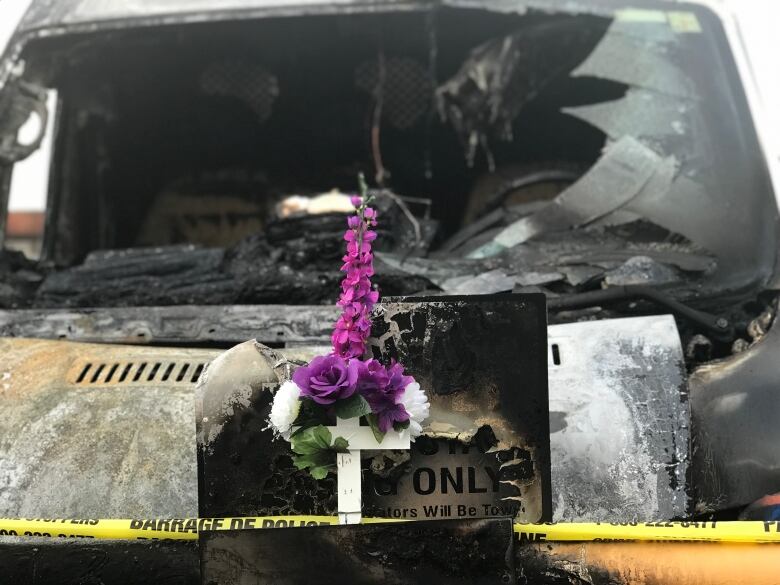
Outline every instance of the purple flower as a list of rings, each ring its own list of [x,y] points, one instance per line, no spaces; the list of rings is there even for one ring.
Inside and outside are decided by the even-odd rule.
[[[361,370],[359,374],[359,386],[361,394],[369,403],[375,413],[378,413],[399,402],[407,385],[413,381],[413,377],[403,375],[403,368],[398,363],[393,363],[390,368],[385,368],[379,364],[382,369],[381,375],[378,371],[372,377],[378,382],[372,385],[360,383],[361,378],[366,378],[365,373]]]
[[[394,361],[387,370],[388,374],[388,387],[387,392],[395,396],[399,399],[408,385],[414,381],[413,376],[404,375],[404,370],[402,365]]]
[[[387,385],[389,378],[386,368],[378,361],[374,359],[370,359],[366,361],[353,360],[358,364],[358,378],[356,386],[358,392],[368,401],[369,397],[381,393]]]
[[[358,372],[357,391],[365,398],[372,410],[377,416],[380,429],[385,433],[392,427],[394,422],[403,422],[409,420],[410,416],[402,404],[402,399],[406,386],[413,381],[412,377],[403,375],[403,369],[399,364],[393,363],[390,368],[386,368],[376,360],[371,359],[365,362],[355,360],[351,363],[358,363]]]
[[[338,400],[350,397],[355,393],[358,374],[357,362],[348,363],[339,356],[317,356],[306,366],[297,369],[293,375],[293,380],[301,389],[301,396],[309,397],[319,404],[326,405],[332,404]]]
[[[389,405],[377,413],[378,425],[380,430],[385,433],[390,430],[395,422],[405,422],[410,420],[410,415],[406,410],[403,404],[398,403]]]

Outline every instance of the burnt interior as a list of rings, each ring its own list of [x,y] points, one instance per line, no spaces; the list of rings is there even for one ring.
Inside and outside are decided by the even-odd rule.
[[[61,202],[52,219],[45,250],[60,265],[78,263],[93,250],[184,243],[227,246],[266,226],[275,203],[287,195],[320,193],[334,188],[354,192],[358,171],[375,178],[377,152],[371,148],[379,73],[383,69],[379,156],[389,175],[383,185],[407,197],[431,199],[433,216],[442,222],[441,239],[462,225],[470,198],[490,199],[489,169],[483,157],[468,166],[461,142],[450,124],[442,123],[435,104],[434,88],[457,72],[472,49],[485,41],[521,30],[545,30],[532,39],[534,55],[522,99],[528,102],[511,126],[515,140],[497,142],[492,153],[498,173],[521,176],[537,169],[583,171],[597,159],[606,139],[601,131],[561,112],[561,108],[619,98],[626,87],[606,80],[569,78],[566,74],[589,54],[610,22],[605,18],[545,14],[509,15],[477,10],[443,10],[436,12],[305,17],[152,28],[90,35],[67,52],[48,47],[39,51],[56,59],[44,68],[56,76],[48,82],[59,88],[62,109],[57,140],[58,168],[69,169],[54,182],[55,198]]]

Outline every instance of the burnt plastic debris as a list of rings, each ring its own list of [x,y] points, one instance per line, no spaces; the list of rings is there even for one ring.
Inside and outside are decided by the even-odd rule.
[[[0,289],[0,302],[3,306],[32,304],[38,307],[64,306],[77,307],[106,306],[159,306],[183,304],[317,304],[334,302],[333,294],[343,276],[337,269],[343,252],[343,235],[346,224],[345,214],[320,214],[279,219],[269,223],[264,231],[247,237],[231,248],[208,248],[191,245],[177,245],[92,252],[80,266],[52,272],[26,287],[26,298],[20,292],[10,295],[8,302]],[[379,201],[384,210],[380,249],[409,255],[409,222],[393,199],[379,196]],[[423,277],[410,278],[406,272],[382,265],[375,280],[386,295],[409,295],[430,287],[429,281]],[[422,228],[424,237],[413,251],[417,253],[426,252],[437,223],[424,218],[414,219]]]
[[[30,82],[19,80],[13,80],[0,95],[0,164],[8,164],[23,160],[39,148],[43,140],[49,113],[46,106],[47,94],[45,88]],[[19,131],[32,115],[37,116],[40,125],[37,135],[33,140],[22,143],[18,137]]]
[[[239,585],[249,574],[256,585],[301,585],[313,583],[324,585],[437,585],[506,585],[515,583],[513,532],[512,520],[507,518],[438,521],[392,524],[286,528],[263,530],[203,532],[199,537],[201,556],[202,582],[206,585]]]
[[[528,522],[551,520],[546,324],[544,295],[515,295],[475,297],[441,297],[381,303],[374,320],[375,354],[385,360],[398,359],[427,391],[432,405],[429,429],[410,451],[366,451],[362,462],[364,515],[408,519],[477,518],[509,515]],[[336,514],[335,476],[319,481],[293,468],[289,443],[275,439],[266,425],[274,388],[279,384],[272,368],[278,357],[251,341],[226,352],[209,366],[198,387],[197,437],[200,517],[294,514]]]
[[[705,513],[748,505],[762,497],[776,492],[780,483],[780,424],[780,402],[777,398],[777,356],[780,349],[780,329],[776,325],[758,342],[748,350],[723,360],[701,366],[692,373],[689,380],[692,421],[692,481],[698,512]]]
[[[523,107],[540,94],[545,87],[574,68],[603,32],[596,26],[585,26],[583,20],[561,19],[561,20],[528,26],[510,35],[492,39],[473,49],[459,71],[436,90],[436,96],[441,116],[452,124],[462,143],[469,167],[474,164],[478,147],[483,150],[491,170],[496,166],[488,141],[493,138],[512,140],[512,123]]]

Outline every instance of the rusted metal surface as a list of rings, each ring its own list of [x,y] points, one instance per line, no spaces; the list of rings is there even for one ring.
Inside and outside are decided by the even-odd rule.
[[[0,344],[0,410],[3,419],[0,428],[0,515],[11,517],[119,517],[194,516],[197,512],[194,428],[192,424],[194,375],[219,352],[208,350],[165,349],[85,344],[39,340],[1,339]]]
[[[542,585],[777,585],[780,572],[780,556],[775,545],[692,543],[526,543],[515,546],[519,583]]]

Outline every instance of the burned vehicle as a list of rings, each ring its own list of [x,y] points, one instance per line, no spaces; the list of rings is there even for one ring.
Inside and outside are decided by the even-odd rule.
[[[30,116],[53,120],[53,148],[41,259],[4,249],[0,266],[0,413],[0,516],[39,518],[189,518],[210,515],[333,514],[326,484],[301,482],[283,455],[258,463],[250,458],[265,415],[255,401],[272,372],[256,342],[289,360],[308,359],[329,342],[345,215],[360,171],[368,177],[382,219],[375,280],[387,303],[382,310],[404,314],[403,299],[542,294],[546,298],[548,418],[549,461],[516,441],[500,411],[445,388],[436,393],[461,416],[445,430],[427,429],[428,440],[453,442],[432,474],[445,487],[448,465],[482,469],[471,458],[499,452],[517,466],[520,508],[525,520],[626,521],[661,519],[735,520],[752,503],[780,491],[780,406],[775,358],[780,332],[772,327],[777,307],[778,207],[767,157],[761,148],[752,97],[730,23],[699,3],[537,0],[365,2],[356,1],[87,2],[34,0],[0,63],[0,233],[4,225],[12,169],[41,144],[19,142],[18,131]],[[242,480],[221,482],[229,497],[221,500],[198,476],[197,459],[213,453],[220,433],[234,433],[224,456]],[[164,543],[146,551],[163,572],[174,557],[178,582],[198,582],[192,549]],[[471,335],[442,319],[441,349],[433,363],[469,364]],[[388,455],[367,463],[391,493],[405,462]],[[483,475],[464,476],[476,503],[493,478],[487,464]],[[377,502],[377,509],[412,509],[401,496]],[[100,569],[122,571],[113,559]]]

